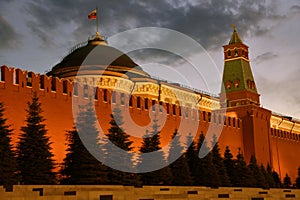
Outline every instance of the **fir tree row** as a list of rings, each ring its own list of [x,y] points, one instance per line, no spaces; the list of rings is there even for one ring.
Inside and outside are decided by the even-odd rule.
[[[15,150],[11,144],[11,135],[13,131],[7,124],[7,120],[4,116],[4,106],[0,102],[0,184],[10,190],[14,184],[34,184],[38,185],[49,184],[110,184],[133,185],[190,185],[216,187],[223,186],[272,188],[277,187],[291,187],[291,180],[287,174],[282,183],[277,173],[273,171],[270,165],[266,167],[258,165],[255,156],[251,157],[250,162],[247,166],[241,151],[234,158],[228,146],[222,156],[215,136],[213,142],[214,146],[211,152],[202,133],[197,141],[190,135],[186,139],[186,144],[181,144],[183,139],[178,131],[174,130],[167,157],[161,148],[159,127],[156,118],[153,122],[152,129],[145,133],[139,152],[145,154],[152,152],[157,152],[153,160],[143,156],[135,158],[118,153],[112,150],[108,142],[127,152],[133,152],[133,143],[128,135],[122,128],[123,120],[121,110],[116,107],[111,115],[110,127],[105,139],[99,140],[96,124],[97,119],[93,111],[91,103],[81,108],[73,129],[67,132],[67,142],[68,146],[66,156],[59,172],[54,173],[55,167],[49,139],[42,115],[41,105],[36,94],[34,94],[31,102],[28,102],[27,114],[25,125],[21,129],[20,137]],[[90,148],[96,149],[102,158],[123,168],[130,166],[139,169],[147,168],[149,164],[154,165],[165,161],[167,167],[154,171],[140,174],[124,172],[106,166],[91,154]],[[201,146],[208,153],[205,157],[200,159],[198,155]],[[300,189],[300,167],[295,185]],[[89,150],[85,147],[88,142]]]

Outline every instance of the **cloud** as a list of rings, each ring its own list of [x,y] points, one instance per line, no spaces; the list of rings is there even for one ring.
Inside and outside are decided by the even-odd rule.
[[[1,40],[0,51],[10,49],[14,49],[18,47],[20,43],[20,39],[14,28],[1,16],[0,17],[0,36]]]
[[[279,15],[274,14],[277,6],[274,0],[268,4],[264,1],[259,0],[253,1],[231,0],[225,0],[221,1],[217,0],[205,1],[200,2],[191,0],[187,1],[177,0],[145,1],[135,0],[121,1],[113,0],[101,2],[101,4],[97,1],[72,0],[54,1],[41,0],[39,1],[29,1],[25,9],[32,17],[28,23],[31,29],[43,42],[54,41],[53,37],[58,37],[56,33],[62,32],[63,27],[73,22],[76,22],[70,35],[74,36],[74,39],[82,39],[83,36],[93,32],[93,24],[87,20],[87,13],[98,4],[99,10],[100,29],[104,34],[109,36],[132,28],[150,26],[156,26],[168,28],[176,30],[191,36],[207,48],[222,45],[228,38],[227,32],[231,32],[230,27],[232,23],[236,22],[242,36],[250,33],[255,34],[262,34],[267,32],[266,28],[258,27],[259,22],[265,19],[280,17]]]
[[[265,61],[270,60],[271,60],[278,57],[278,55],[273,53],[274,52],[267,52],[265,53],[264,53],[260,55],[255,58],[254,58],[253,62],[256,64],[259,64]]]

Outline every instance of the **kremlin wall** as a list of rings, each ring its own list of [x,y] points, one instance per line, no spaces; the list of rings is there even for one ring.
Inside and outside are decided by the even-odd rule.
[[[218,140],[222,154],[228,145],[235,156],[240,148],[248,163],[251,155],[255,154],[258,162],[265,165],[269,163],[282,179],[287,172],[291,178],[295,180],[300,162],[299,156],[300,148],[300,122],[292,118],[275,113],[260,106],[259,97],[250,65],[248,47],[242,42],[235,28],[229,43],[224,46],[224,61],[223,86],[219,96],[212,95],[207,93],[165,81],[152,78],[127,56],[115,48],[111,47],[98,35],[84,44],[79,45],[47,74],[37,74],[6,66],[1,66],[0,81],[0,101],[4,103],[5,109],[5,115],[14,130],[12,140],[14,144],[18,141],[21,126],[25,125],[27,102],[31,100],[33,92],[37,92],[43,111],[42,115],[46,119],[45,123],[50,137],[51,145],[57,167],[61,164],[65,156],[66,144],[66,131],[72,129],[74,125],[74,113],[77,109],[73,105],[86,104],[90,101],[94,103],[97,116],[102,131],[107,132],[111,118],[112,109],[117,106],[124,112],[125,131],[131,135],[134,145],[138,147],[146,130],[151,129],[151,122],[154,117],[159,120],[161,131],[162,147],[168,144],[175,129],[184,137],[191,133],[196,135],[195,140],[200,133],[208,135],[215,132],[220,132]],[[93,49],[97,49],[96,54],[87,61],[83,61],[91,53]]]

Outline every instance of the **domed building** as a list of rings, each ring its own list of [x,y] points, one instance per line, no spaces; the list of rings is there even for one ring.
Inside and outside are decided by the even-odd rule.
[[[68,55],[63,58],[61,62],[54,66],[51,71],[46,74],[49,76],[63,78],[74,79],[77,75],[78,79],[81,76],[93,76],[97,75],[122,77],[130,79],[133,78],[138,78],[149,77],[149,75],[145,72],[127,55],[117,49],[113,47],[108,46],[107,42],[98,34],[87,41],[89,42],[82,43],[74,47]]]
[[[296,177],[297,169],[300,165],[298,154],[300,150],[300,122],[292,118],[277,114],[260,106],[260,96],[251,70],[248,47],[243,43],[235,28],[228,44],[224,46],[224,60],[223,87],[219,96],[153,78],[147,73],[126,54],[108,45],[106,41],[98,34],[84,43],[78,45],[45,75],[1,66],[0,99],[6,107],[6,116],[13,129],[17,131],[11,136],[15,145],[17,141],[20,128],[24,125],[26,103],[31,100],[33,91],[38,93],[43,110],[43,114],[57,164],[61,164],[65,155],[65,131],[73,128],[75,119],[73,113],[74,102],[86,102],[93,101],[100,126],[103,132],[107,132],[111,118],[112,109],[117,106],[122,110],[124,119],[124,130],[131,135],[137,147],[145,132],[151,128],[151,120],[155,117],[159,122],[162,146],[167,146],[175,129],[184,137],[191,133],[196,137],[202,133],[210,136],[218,131],[220,132],[218,142],[222,153],[228,145],[235,156],[240,148],[247,162],[250,160],[251,155],[255,155],[259,164],[270,165],[283,177],[287,172],[292,178]],[[89,91],[93,91],[91,97]]]

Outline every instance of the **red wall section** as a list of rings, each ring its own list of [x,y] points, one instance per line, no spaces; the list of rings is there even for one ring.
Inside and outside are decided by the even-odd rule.
[[[5,66],[1,68],[0,95],[0,101],[4,103],[5,107],[5,115],[14,130],[12,138],[15,145],[18,140],[21,126],[25,125],[26,114],[27,102],[31,100],[33,92],[36,91],[39,97],[43,111],[42,115],[46,119],[45,123],[52,143],[53,152],[57,163],[61,163],[65,155],[66,131],[73,128],[74,121],[72,111],[72,104],[85,104],[89,102],[89,98],[83,98],[83,87],[79,84],[77,85],[78,89],[78,93],[75,97],[73,91],[74,84],[67,80],[48,77],[43,75],[38,75],[31,72],[22,71],[18,69],[8,68]],[[104,102],[104,89],[97,88],[97,97],[93,100],[98,120],[103,131],[106,132],[109,127],[110,115],[114,106],[118,104],[123,111],[125,124],[125,131],[132,136],[136,147],[140,146],[141,136],[144,135],[146,130],[152,131],[150,121],[157,117],[161,130],[162,147],[166,145],[170,142],[173,131],[177,128],[182,137],[183,142],[188,134],[196,134],[197,139],[200,133],[205,133],[209,130],[213,131],[223,130],[219,138],[219,143],[222,156],[226,146],[229,146],[233,154],[236,155],[238,148],[243,148],[242,137],[242,123],[236,124],[232,124],[220,122],[216,116],[208,110],[201,110],[201,111],[189,109],[187,113],[182,111],[182,116],[179,115],[179,105],[174,116],[172,110],[167,115],[165,103],[164,108],[162,112],[159,111],[158,104],[153,112],[150,100],[149,107],[145,109],[143,97],[142,106],[138,109],[136,102],[137,97],[133,95],[133,101],[132,106],[129,106],[129,96],[125,93],[125,101],[124,105],[120,105],[120,93],[117,92],[116,99],[116,104],[112,103],[111,98],[112,96],[111,91],[107,90],[107,100]],[[88,88],[90,90],[95,88]]]

